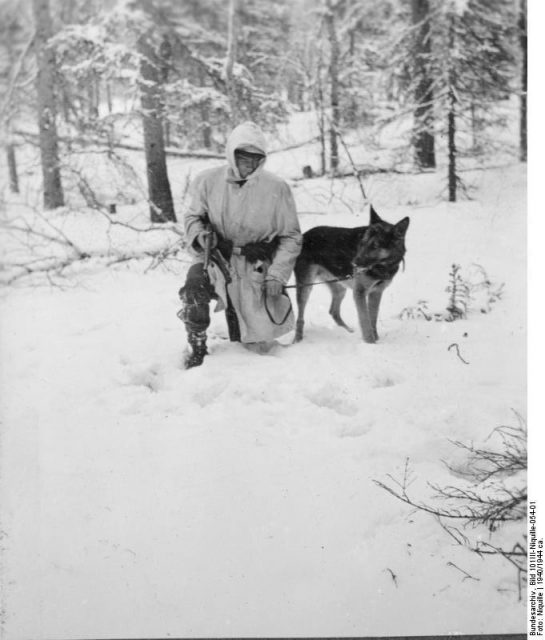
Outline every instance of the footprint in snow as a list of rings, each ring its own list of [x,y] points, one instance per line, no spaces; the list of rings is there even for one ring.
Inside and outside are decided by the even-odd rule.
[[[127,385],[142,386],[147,388],[153,392],[157,392],[161,389],[163,382],[161,373],[158,367],[155,366],[135,368],[126,372]]]
[[[340,438],[357,438],[362,436],[368,433],[373,427],[375,423],[375,418],[367,418],[362,421],[358,420],[358,424],[347,424],[338,429],[337,433]]]
[[[211,381],[207,379],[205,387],[194,392],[192,396],[193,401],[202,408],[203,408],[211,404],[221,395],[228,385],[228,381],[224,380]]]
[[[307,394],[307,398],[316,406],[326,408],[334,411],[338,414],[344,416],[355,416],[358,412],[358,407],[354,403],[350,401],[347,391],[334,387],[323,387],[316,392]]]
[[[376,375],[371,382],[370,386],[373,388],[386,388],[394,386],[400,382],[399,380],[396,380],[394,376],[387,374],[383,374],[379,375]]]

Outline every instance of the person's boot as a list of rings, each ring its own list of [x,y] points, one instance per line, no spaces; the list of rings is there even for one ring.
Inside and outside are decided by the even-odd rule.
[[[202,331],[198,332],[194,331],[188,331],[188,342],[192,350],[192,351],[187,357],[185,361],[185,367],[186,369],[201,365],[205,357],[208,353],[206,345],[206,331]]]

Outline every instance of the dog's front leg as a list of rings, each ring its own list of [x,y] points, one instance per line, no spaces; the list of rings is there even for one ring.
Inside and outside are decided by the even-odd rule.
[[[359,283],[354,285],[354,292],[353,294],[363,338],[366,343],[376,343],[376,332],[372,324],[368,306],[367,295],[367,289],[361,284]]]
[[[377,323],[378,316],[381,299],[382,298],[383,288],[373,288],[368,295],[368,306],[370,318],[371,325],[374,335],[375,341],[378,340]]]
[[[303,339],[304,325],[304,315],[305,309],[311,290],[311,286],[305,286],[306,282],[301,283],[297,280],[296,293],[297,304],[298,310],[294,342],[298,342]]]

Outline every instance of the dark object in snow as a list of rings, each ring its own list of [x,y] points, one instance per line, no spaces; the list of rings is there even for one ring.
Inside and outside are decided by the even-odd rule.
[[[312,167],[309,165],[305,165],[302,169],[303,177],[307,179],[313,178],[314,177],[314,173]]]
[[[115,203],[111,203],[109,206],[109,213],[112,214],[116,214],[117,212],[116,205]]]
[[[322,226],[311,229],[303,235],[303,247],[295,266],[298,313],[295,342],[303,339],[304,312],[312,287],[316,280],[326,283],[332,294],[330,314],[338,325],[352,331],[341,318],[340,307],[347,288],[352,288],[364,342],[375,343],[378,338],[376,326],[382,292],[391,282],[404,258],[405,252],[405,237],[409,222],[408,216],[396,224],[391,224],[381,219],[371,205],[370,226],[351,228]]]

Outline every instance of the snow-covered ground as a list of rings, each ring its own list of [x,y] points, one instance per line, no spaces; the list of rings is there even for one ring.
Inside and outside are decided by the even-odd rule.
[[[455,543],[432,516],[410,509],[374,483],[402,479],[408,459],[414,499],[433,502],[428,481],[443,486],[461,482],[444,464],[464,464],[465,454],[450,441],[483,444],[498,425],[517,425],[516,413],[526,415],[526,212],[524,168],[516,165],[465,174],[475,199],[450,205],[440,200],[444,174],[374,176],[366,181],[367,192],[382,216],[393,222],[409,214],[406,266],[385,294],[379,320],[380,343],[371,346],[335,325],[327,313],[329,298],[324,287],[315,287],[307,307],[306,340],[292,346],[290,334],[271,355],[257,356],[227,341],[224,316],[215,313],[210,332],[210,354],[202,367],[184,372],[181,366],[186,334],[175,312],[187,262],[171,262],[168,269],[146,270],[136,262],[68,277],[62,287],[13,287],[3,293],[0,321],[2,443],[3,629],[6,639],[199,636],[346,636],[525,632],[525,596],[520,601],[516,569],[500,557],[483,558]],[[368,224],[356,181],[316,179],[293,184],[304,230],[319,223],[352,226]],[[479,310],[487,300],[477,299],[465,320],[441,322],[399,318],[400,312],[424,299],[431,313],[445,311],[449,270],[457,262],[467,274],[482,266],[495,286],[504,283],[503,295],[486,314]],[[506,531],[467,530],[466,535],[500,544],[523,538],[524,522]],[[347,322],[357,328],[354,305],[348,295],[342,309]],[[289,171],[288,158],[273,154],[270,168]],[[70,225],[91,229],[93,212]],[[175,189],[180,196],[185,180],[177,179]],[[290,155],[294,167],[301,167],[299,156]]]

